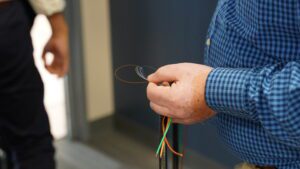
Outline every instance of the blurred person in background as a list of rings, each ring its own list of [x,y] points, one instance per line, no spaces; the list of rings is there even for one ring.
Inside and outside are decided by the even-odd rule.
[[[67,73],[69,61],[68,36],[68,28],[63,17],[62,12],[65,6],[65,0],[0,0],[0,148],[4,150],[7,154],[9,168],[28,169],[55,169],[53,139],[50,131],[48,119],[43,102],[43,84],[37,69],[34,64],[33,55],[33,48],[30,33],[34,18],[36,14],[43,14],[47,16],[53,32],[51,37],[46,45],[42,56],[45,63],[45,67],[49,72],[58,76],[62,77]],[[53,62],[49,64],[46,63],[46,53],[51,52],[54,56]]]

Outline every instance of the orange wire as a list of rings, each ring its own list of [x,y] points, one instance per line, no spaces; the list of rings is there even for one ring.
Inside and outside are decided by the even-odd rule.
[[[166,138],[165,141],[167,145],[171,152],[178,156],[183,157],[183,154],[175,151],[170,145],[170,144]]]
[[[173,149],[169,142],[167,138],[165,138],[164,143],[166,143],[170,151],[174,154],[178,156],[183,157],[183,154],[178,152]],[[164,120],[165,122],[165,117],[163,117],[162,122],[162,127],[163,133],[165,130],[165,125]],[[168,118],[168,123],[170,120],[170,118]]]
[[[165,142],[163,142],[162,145],[160,152],[160,158],[162,158],[165,147]]]
[[[163,152],[165,148],[165,140],[162,144],[162,146],[160,150],[160,158],[162,158]],[[163,117],[162,122],[162,126],[163,128],[165,124],[164,125],[165,117]],[[162,133],[164,133],[164,129],[162,128]]]

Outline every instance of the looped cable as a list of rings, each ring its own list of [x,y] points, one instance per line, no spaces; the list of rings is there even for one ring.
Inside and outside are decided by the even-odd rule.
[[[147,76],[148,76],[145,72],[145,70],[146,68],[152,72],[152,71],[155,72],[156,68],[149,66],[146,65],[142,66],[131,64],[126,64],[128,65],[123,65],[119,67],[116,69],[115,70],[114,75],[116,79],[124,83],[133,84],[141,84],[148,83]],[[142,81],[132,81],[126,80],[122,78],[118,75],[119,71],[120,71],[126,68],[132,68],[138,76],[142,79],[144,80]]]
[[[123,65],[119,67],[116,69],[115,70],[114,75],[116,79],[124,83],[131,84],[143,84],[148,82],[146,81],[130,81],[123,79],[118,75],[119,71],[125,68],[131,68],[135,69],[135,68],[140,66],[132,64],[126,64],[128,65]]]
[[[131,64],[126,64],[128,65],[123,65],[114,70],[114,74],[115,78],[120,81],[124,83],[131,84],[141,84],[148,83],[144,68],[147,68],[152,70],[155,71],[156,69],[150,66],[142,66]],[[166,117],[163,117],[162,122],[162,130],[163,136],[157,149],[156,154],[160,156],[160,158],[162,157],[164,150],[165,152],[165,147],[167,144],[168,149],[174,154],[178,156],[182,157],[184,156],[183,153],[180,153],[174,150],[172,146],[170,144],[166,136],[172,122],[172,118],[169,118],[169,116],[166,124],[165,121]],[[142,81],[132,81],[126,80],[120,77],[118,74],[120,70],[124,69],[126,68],[133,68],[133,69],[140,78],[144,80]],[[168,82],[167,86],[171,85]],[[160,84],[163,85],[163,84],[164,83]]]

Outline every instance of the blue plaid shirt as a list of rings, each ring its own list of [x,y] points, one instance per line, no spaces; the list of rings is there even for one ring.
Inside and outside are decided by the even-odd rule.
[[[241,159],[254,164],[263,165],[273,165],[280,169],[300,169],[300,163],[300,0],[219,0],[219,2],[208,32],[205,60],[206,64],[215,68],[209,75],[206,88],[206,98],[208,105],[218,113],[214,120],[225,143]]]

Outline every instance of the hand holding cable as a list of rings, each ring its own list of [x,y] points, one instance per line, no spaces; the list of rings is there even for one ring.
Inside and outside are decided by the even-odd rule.
[[[206,80],[209,74],[212,70],[212,68],[204,65],[188,63],[181,63],[177,64],[167,65],[160,68],[154,73],[147,77],[149,83],[147,89],[147,96],[150,101],[150,105],[153,110],[160,115],[172,118],[174,123],[191,124],[203,121],[215,115],[215,112],[207,106],[205,99],[205,90]],[[171,82],[169,86],[160,85],[163,82]]]

